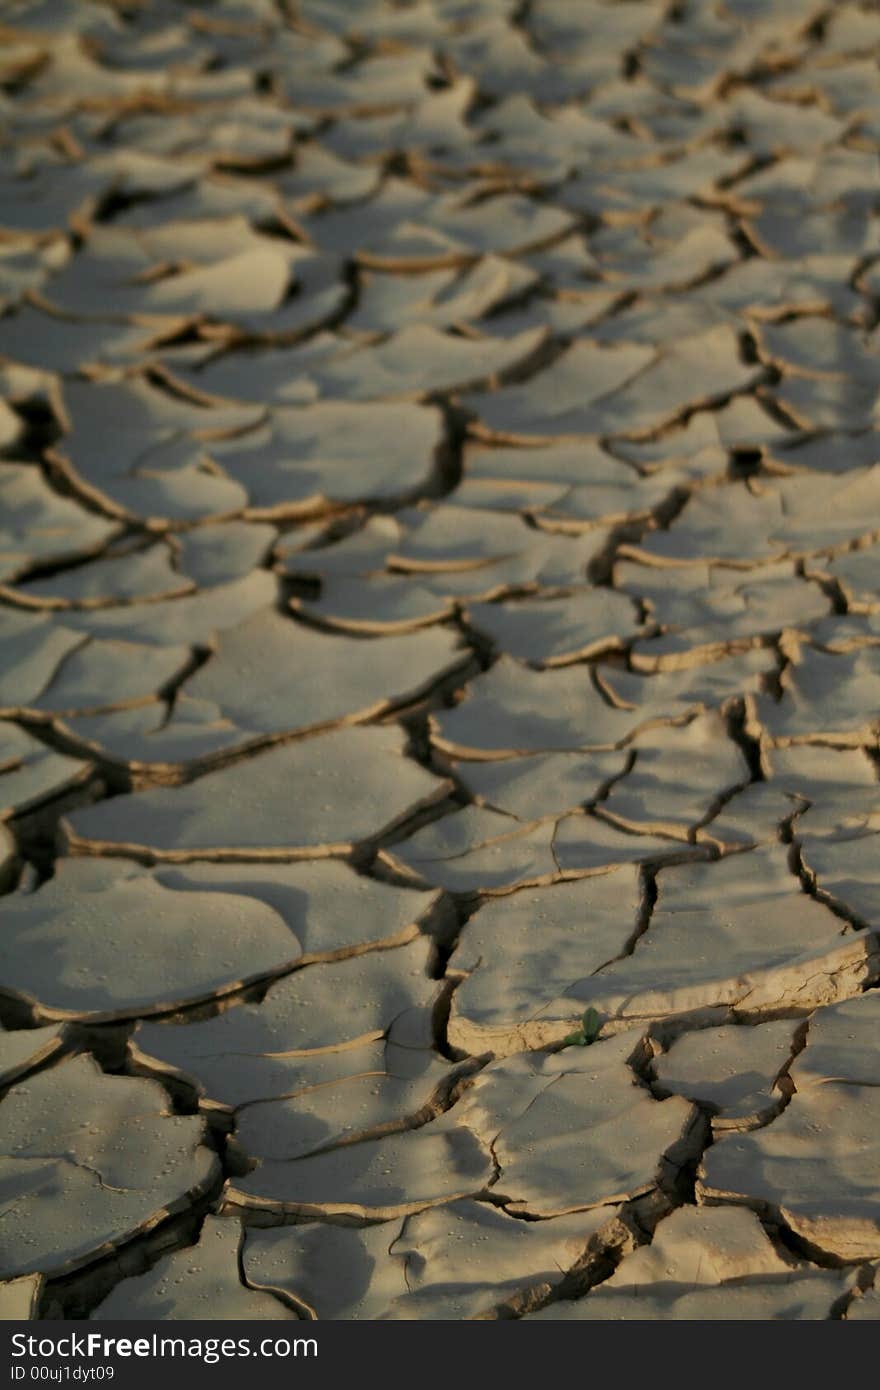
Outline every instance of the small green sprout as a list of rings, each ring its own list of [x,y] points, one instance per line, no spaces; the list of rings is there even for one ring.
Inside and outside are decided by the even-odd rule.
[[[599,1013],[592,1007],[588,1007],[582,1017],[580,1029],[566,1037],[561,1044],[563,1048],[569,1046],[588,1046],[596,1040],[602,1028],[602,1019]]]

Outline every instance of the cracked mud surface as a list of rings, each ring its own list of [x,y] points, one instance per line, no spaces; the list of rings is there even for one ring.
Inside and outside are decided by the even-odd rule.
[[[7,0],[0,8],[0,1125],[0,1316],[81,1318],[875,1318],[880,1316],[880,716],[880,18],[875,3],[767,0]]]

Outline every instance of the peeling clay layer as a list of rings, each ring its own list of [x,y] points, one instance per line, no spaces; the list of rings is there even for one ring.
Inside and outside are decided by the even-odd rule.
[[[252,0],[14,3],[4,6],[0,68],[0,783],[0,1318],[91,1319],[854,1319],[880,1311],[880,872],[880,90],[875,72],[880,20],[870,0],[530,0]]]

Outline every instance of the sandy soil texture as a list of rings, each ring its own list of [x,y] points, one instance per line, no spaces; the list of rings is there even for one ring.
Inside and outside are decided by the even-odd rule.
[[[0,1315],[76,1319],[875,1318],[880,1308],[880,93],[878,5],[850,0],[4,0],[0,24]]]

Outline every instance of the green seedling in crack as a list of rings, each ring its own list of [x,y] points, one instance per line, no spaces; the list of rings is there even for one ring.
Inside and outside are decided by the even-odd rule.
[[[597,1039],[602,1027],[602,1019],[599,1013],[592,1007],[588,1007],[582,1016],[580,1029],[566,1037],[562,1043],[562,1047],[573,1046],[589,1046]]]

